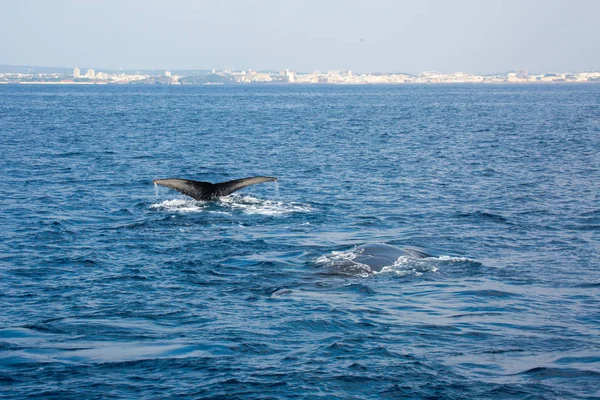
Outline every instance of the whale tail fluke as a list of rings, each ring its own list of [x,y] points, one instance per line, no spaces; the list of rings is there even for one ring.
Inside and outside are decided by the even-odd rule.
[[[220,183],[214,184],[216,196],[226,196],[236,191],[244,188],[249,186],[265,182],[274,181],[278,179],[275,177],[255,176],[257,177],[252,177],[239,179]]]
[[[167,187],[198,200],[207,201],[217,197],[226,196],[236,191],[255,184],[271,181],[277,181],[275,177],[256,176],[252,177],[239,179],[215,184],[208,182],[190,180],[174,178],[164,179],[157,179],[153,181],[155,184]]]

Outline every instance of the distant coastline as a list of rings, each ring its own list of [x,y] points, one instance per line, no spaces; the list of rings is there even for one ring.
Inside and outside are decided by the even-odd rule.
[[[326,72],[315,71],[310,73],[295,72],[288,70],[277,72],[261,72],[252,70],[242,71],[225,70],[221,71],[211,70],[189,70],[175,71],[159,70],[137,71],[116,71],[87,69],[84,74],[80,68],[69,69],[63,68],[12,66],[0,66],[0,84],[75,84],[80,85],[103,84],[219,85],[240,84],[338,84],[342,85],[381,84],[395,85],[400,84],[450,84],[461,83],[484,84],[527,84],[550,83],[600,83],[600,72],[530,74],[523,69],[505,73],[480,75],[462,72],[446,73],[427,71],[418,74],[398,73],[362,73],[356,74],[349,70],[330,70]]]

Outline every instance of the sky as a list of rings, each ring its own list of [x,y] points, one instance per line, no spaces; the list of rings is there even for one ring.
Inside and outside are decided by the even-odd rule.
[[[342,69],[356,72],[397,72],[418,73],[422,71],[485,73],[501,73],[523,68],[531,73],[600,71],[600,0],[424,0],[414,1],[392,0],[118,0],[91,1],[85,0],[16,0],[0,2],[0,64],[107,69],[224,69],[310,72]]]

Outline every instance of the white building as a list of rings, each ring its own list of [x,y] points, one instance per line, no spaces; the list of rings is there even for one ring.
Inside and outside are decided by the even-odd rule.
[[[79,68],[77,67],[75,67],[73,71],[73,74],[74,78],[79,78],[81,77],[81,73]]]

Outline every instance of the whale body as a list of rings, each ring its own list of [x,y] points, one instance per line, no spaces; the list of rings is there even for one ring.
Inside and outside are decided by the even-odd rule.
[[[379,272],[385,267],[393,266],[400,257],[406,257],[416,259],[421,259],[431,257],[430,255],[419,249],[411,247],[402,248],[386,244],[367,244],[357,247],[356,252],[357,255],[351,260],[355,263],[367,265],[374,272]]]
[[[276,177],[256,176],[218,183],[214,183],[176,178],[160,179],[153,180],[154,184],[164,186],[175,190],[196,200],[203,201],[208,201],[219,197],[226,196],[236,191],[255,184],[271,181],[277,181]]]
[[[361,276],[380,272],[387,267],[395,267],[400,260],[404,258],[403,264],[407,262],[419,269],[419,266],[415,266],[414,261],[421,259],[433,257],[421,249],[414,247],[399,247],[387,244],[364,244],[343,252],[332,252],[331,254],[320,257],[317,261],[317,265],[325,268],[325,274],[352,276]]]

